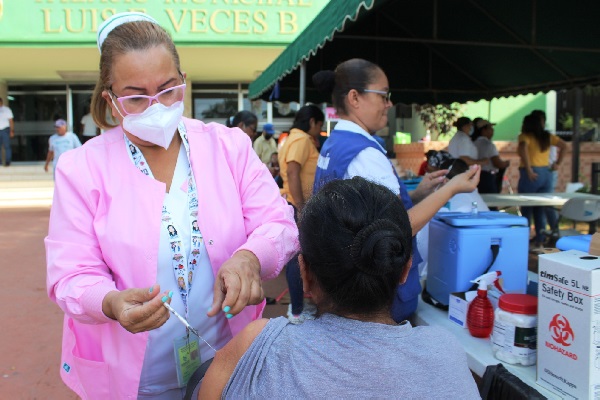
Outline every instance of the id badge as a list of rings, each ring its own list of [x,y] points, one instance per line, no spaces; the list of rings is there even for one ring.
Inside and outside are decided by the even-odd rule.
[[[176,368],[179,387],[185,387],[191,376],[201,364],[201,357],[200,352],[199,339],[194,336],[189,336],[185,336],[174,340],[174,351],[176,364]]]

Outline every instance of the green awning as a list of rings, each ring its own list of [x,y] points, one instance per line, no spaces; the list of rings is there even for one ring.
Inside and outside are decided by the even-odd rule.
[[[600,25],[597,20],[600,13],[600,1],[587,1],[582,3],[565,0],[332,0],[297,38],[249,87],[249,97],[268,100],[275,82],[279,82],[279,102],[298,101],[300,66],[305,61],[306,81],[306,101],[316,103],[330,100],[313,89],[310,77],[317,71],[334,68],[341,62],[351,58],[363,58],[379,64],[388,76],[393,103],[441,103],[460,102],[600,84]]]
[[[309,58],[328,41],[332,39],[335,33],[343,30],[347,21],[356,19],[360,13],[372,8],[376,0],[345,0],[341,1],[330,1],[321,12],[297,38],[282,53],[249,87],[249,98],[253,99],[261,96],[275,85],[277,80],[287,75],[299,67],[301,63]]]

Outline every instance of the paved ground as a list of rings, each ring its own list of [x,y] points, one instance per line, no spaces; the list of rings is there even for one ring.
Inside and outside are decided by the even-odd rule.
[[[43,240],[47,233],[49,214],[49,207],[24,206],[20,208],[4,208],[0,206],[0,264],[3,275],[0,281],[0,321],[4,323],[0,343],[0,399],[63,399],[68,400],[78,398],[62,382],[59,376],[59,367],[63,312],[49,300],[46,293],[45,252]],[[265,283],[265,292],[267,296],[276,297],[286,288],[285,275],[281,274],[276,280]],[[286,305],[267,305],[266,318],[282,315],[288,310]]]

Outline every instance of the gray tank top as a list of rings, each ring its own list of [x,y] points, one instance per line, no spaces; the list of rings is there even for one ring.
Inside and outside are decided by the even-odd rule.
[[[480,399],[476,385],[468,368],[465,352],[451,333],[436,327],[412,327],[407,321],[401,325],[388,325],[357,321],[329,314],[316,319],[295,326],[283,317],[270,320],[240,360],[222,394],[222,398],[304,399],[323,398],[357,399],[374,398],[399,398],[430,399],[449,398]]]

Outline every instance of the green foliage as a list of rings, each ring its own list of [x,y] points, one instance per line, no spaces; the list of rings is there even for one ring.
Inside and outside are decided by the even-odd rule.
[[[458,103],[453,103],[449,105],[444,104],[432,105],[417,106],[415,111],[419,112],[419,116],[425,127],[430,132],[431,140],[447,140],[453,135],[453,125],[456,120],[463,115],[465,105]]]
[[[569,113],[564,113],[566,114],[561,115],[559,119],[559,123],[564,130],[573,130],[573,115]],[[596,127],[597,125],[595,121],[591,118],[585,118],[582,113],[582,117],[580,121],[580,129],[582,133],[584,133]]]

